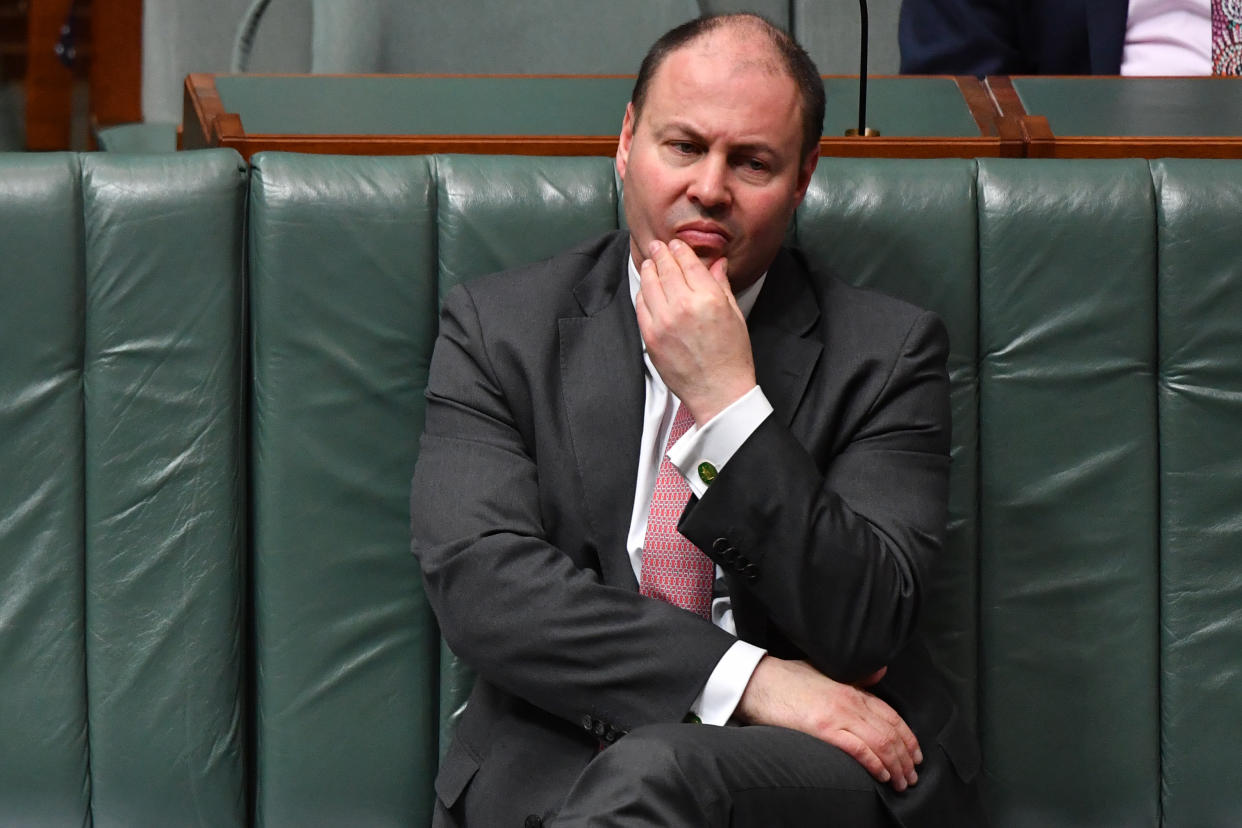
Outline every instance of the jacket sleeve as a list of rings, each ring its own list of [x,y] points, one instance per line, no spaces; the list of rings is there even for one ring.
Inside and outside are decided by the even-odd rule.
[[[411,490],[412,548],[422,567],[427,593],[449,647],[487,681],[575,724],[598,722],[608,732],[620,733],[646,723],[681,720],[714,667],[735,639],[706,620],[630,589],[604,584],[591,550],[558,548],[548,537],[541,513],[540,469],[532,443],[533,424],[517,420],[512,401],[522,394],[523,377],[501,377],[495,370],[476,306],[466,289],[455,290],[446,301],[428,380],[426,422]],[[576,502],[577,492],[556,494],[566,505]]]
[[[1012,0],[903,0],[899,17],[898,36],[901,57],[900,70],[903,74],[996,75],[1024,74],[1033,71],[1022,52],[1017,11]]]
[[[912,636],[929,567],[942,546],[947,509],[950,437],[946,332],[936,316],[926,313],[916,318],[872,399],[858,401],[864,413],[856,422],[843,448],[826,457],[813,457],[791,430],[770,416],[740,448],[699,501],[689,504],[679,529],[728,572],[738,630],[744,638],[759,614],[822,673],[838,680],[854,681],[890,663]]]

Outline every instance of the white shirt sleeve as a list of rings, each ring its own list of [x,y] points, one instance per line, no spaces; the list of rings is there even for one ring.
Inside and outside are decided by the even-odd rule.
[[[760,388],[756,386],[701,427],[696,424],[668,451],[669,460],[678,468],[696,496],[702,496],[709,486],[698,469],[702,463],[709,463],[718,473],[743,443],[774,410]],[[706,682],[702,691],[690,708],[704,724],[725,725],[731,717],[759,661],[767,651],[739,639],[733,644],[720,660]]]
[[[761,658],[766,654],[765,650],[740,639],[726,651],[709,677],[700,695],[691,706],[691,710],[703,724],[725,725],[733,714],[748,683]]]
[[[687,431],[667,453],[669,460],[682,474],[696,497],[702,497],[709,485],[700,472],[701,465],[707,463],[718,473],[745,441],[772,412],[773,408],[757,384],[749,391],[702,426],[696,424]]]

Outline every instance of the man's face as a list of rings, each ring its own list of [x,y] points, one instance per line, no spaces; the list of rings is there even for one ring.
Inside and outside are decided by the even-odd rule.
[[[783,240],[790,218],[802,199],[818,157],[818,151],[801,160],[801,105],[794,81],[781,70],[766,44],[738,42],[727,33],[711,33],[668,55],[651,80],[641,114],[636,121],[632,105],[627,109],[615,162],[624,187],[625,208],[635,262],[642,263],[651,240],[670,241],[677,237],[693,248],[705,265],[727,256],[729,281],[735,293],[750,285],[767,269]]]

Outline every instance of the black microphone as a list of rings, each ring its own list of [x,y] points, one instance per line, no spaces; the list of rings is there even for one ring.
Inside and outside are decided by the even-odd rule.
[[[846,131],[846,135],[851,137],[856,136],[860,137],[879,136],[879,131],[866,128],[867,67],[868,62],[869,18],[866,0],[860,0],[861,25],[859,87],[859,108],[857,129],[850,129]]]

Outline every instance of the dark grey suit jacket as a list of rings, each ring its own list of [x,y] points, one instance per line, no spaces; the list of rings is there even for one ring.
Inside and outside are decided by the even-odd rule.
[[[475,281],[452,292],[445,302],[429,378],[427,416],[412,492],[413,548],[422,565],[427,591],[449,645],[480,677],[436,782],[442,806],[473,825],[497,825],[555,811],[578,773],[601,748],[641,724],[680,721],[733,638],[704,619],[640,594],[624,547],[634,495],[644,390],[640,339],[627,285],[628,235],[617,232],[545,262]],[[758,381],[775,410],[733,457],[703,497],[688,504],[679,529],[726,570],[739,635],[779,656],[805,658],[833,679],[855,680],[888,664],[889,674],[875,689],[905,717],[923,745],[927,768],[939,764],[968,780],[979,770],[974,740],[914,632],[928,570],[941,545],[947,501],[949,424],[945,329],[935,316],[904,303],[809,274],[795,255],[782,250],[748,319]],[[956,812],[943,787],[932,781],[903,795],[885,792],[897,813]]]

